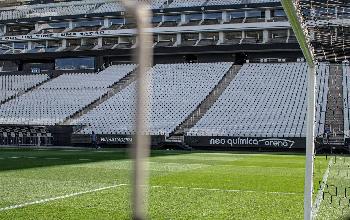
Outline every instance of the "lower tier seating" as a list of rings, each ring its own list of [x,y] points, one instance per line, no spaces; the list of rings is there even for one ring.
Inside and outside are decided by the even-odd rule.
[[[39,84],[44,81],[48,79],[48,76],[44,74],[29,74],[27,75],[1,75],[0,78],[0,102],[3,101],[28,89]]]
[[[234,136],[283,137],[305,137],[306,130],[307,92],[307,64],[303,63],[286,63],[282,64],[245,64],[241,69],[236,77],[215,103],[201,119],[187,134],[191,136],[195,135]],[[320,64],[317,69],[317,82],[316,135],[323,134],[324,130],[325,114],[327,102],[329,66],[324,64]]]
[[[17,124],[40,125],[52,125],[61,123],[69,117],[96,100],[100,98],[110,90],[109,87],[120,80],[125,76],[136,68],[136,65],[116,65],[108,68],[97,74],[64,74],[19,97],[0,106],[0,124]]]
[[[350,68],[349,64],[344,64],[343,67],[343,86],[344,112],[344,133],[346,136],[348,138],[350,134],[350,93]]]
[[[161,64],[157,65],[148,73],[151,77],[151,114],[148,119],[150,123],[150,134],[154,135],[163,134],[168,135],[175,130],[176,127],[187,118],[207,96],[229,70],[233,63],[203,63],[199,64]],[[81,133],[90,133],[93,131],[100,134],[132,134],[134,131],[134,115],[135,109],[134,105],[135,93],[135,82],[96,108],[73,123],[88,125]]]

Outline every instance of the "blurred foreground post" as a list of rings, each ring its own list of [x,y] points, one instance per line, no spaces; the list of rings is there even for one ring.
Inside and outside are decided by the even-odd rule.
[[[149,107],[150,83],[150,74],[146,74],[152,66],[153,51],[152,46],[153,39],[150,32],[151,24],[151,12],[146,3],[137,1],[123,0],[123,4],[125,5],[128,12],[135,18],[137,26],[137,43],[136,58],[135,60],[138,65],[136,87],[137,92],[136,101],[135,136],[133,142],[132,152],[134,161],[133,171],[132,202],[133,220],[142,220],[147,219],[148,183],[149,172],[148,169],[148,159],[151,141],[148,132],[148,120],[147,122]]]

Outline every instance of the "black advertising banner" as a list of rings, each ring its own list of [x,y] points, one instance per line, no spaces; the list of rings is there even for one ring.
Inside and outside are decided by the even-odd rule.
[[[124,145],[132,144],[133,140],[133,137],[121,136],[109,135],[105,135],[103,136],[99,136],[98,141],[99,143],[104,144],[113,144]]]
[[[97,135],[97,139],[98,143],[108,145],[129,145],[133,143],[133,141],[134,137],[130,135]],[[151,136],[151,139],[152,145],[155,145],[161,142],[164,142],[165,140],[165,136]]]
[[[306,138],[300,137],[291,138],[287,137],[283,138],[263,137],[238,137],[216,136],[186,136],[185,139],[186,144],[192,147],[210,147],[217,148],[215,147],[233,148],[237,147],[238,148],[250,147],[269,148],[286,149],[305,148],[306,142]]]

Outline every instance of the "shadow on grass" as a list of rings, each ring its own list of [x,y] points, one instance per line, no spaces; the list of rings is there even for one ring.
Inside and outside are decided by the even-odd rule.
[[[0,149],[0,172],[12,170],[28,169],[33,168],[55,166],[63,165],[80,164],[98,162],[106,161],[129,160],[131,159],[130,149],[83,149],[76,150],[72,149],[38,149],[4,148]],[[151,157],[167,156],[187,154],[192,153],[188,151],[152,151]]]
[[[73,149],[75,148],[63,149],[46,148],[42,149],[22,148],[0,148],[0,172],[12,170],[28,169],[32,168],[65,165],[90,163],[97,162],[108,161],[129,160],[131,159],[130,148],[119,149],[97,149],[85,148]],[[152,150],[151,157],[159,157],[179,155],[199,153],[220,153],[236,155],[245,154],[253,154],[257,155],[261,154],[278,155],[303,155],[303,153],[293,152],[267,152],[245,151],[230,151],[198,150],[190,151],[168,150]]]

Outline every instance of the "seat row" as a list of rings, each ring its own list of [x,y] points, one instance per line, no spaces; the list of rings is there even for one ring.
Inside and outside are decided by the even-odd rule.
[[[245,64],[241,69],[238,74],[228,87],[203,117],[198,122],[195,126],[188,131],[187,135],[192,136],[198,136],[202,135],[207,136],[259,136],[264,137],[268,136],[273,137],[305,137],[307,104],[306,96],[307,76],[307,65],[304,63],[286,63],[282,64]],[[328,86],[329,66],[324,64],[320,64],[317,69],[317,97],[316,118],[317,122],[316,135],[323,134],[324,130],[325,116],[327,101]]]
[[[228,71],[231,67],[233,63],[198,63],[194,64],[159,64],[155,66],[148,73],[151,78],[151,86],[150,91],[151,103],[149,107],[145,106],[150,112],[148,119],[150,126],[149,132],[153,135],[163,134],[168,135],[175,130],[178,125],[187,118],[208,95]],[[73,124],[79,124],[87,126],[81,133],[91,133],[91,132],[107,134],[121,134],[134,132],[135,98],[136,83],[133,83],[90,112],[73,122]]]
[[[125,10],[120,0],[118,1],[114,1],[106,0],[102,1],[94,0],[84,0],[82,1],[62,2],[56,3],[20,6],[0,11],[0,20],[10,20],[24,18],[58,16],[75,15],[82,14],[97,13],[101,13],[123,11]],[[168,8],[191,7],[198,7],[203,6],[220,5],[243,4],[256,3],[277,2],[280,0],[210,0],[175,0],[171,1],[165,0],[147,0],[147,1],[152,9]]]
[[[76,113],[93,102],[105,95],[111,90],[110,86],[118,82],[135,69],[136,65],[131,64],[129,65],[121,65],[111,66],[99,73],[85,74],[80,73],[74,74],[64,74],[45,83],[37,88],[30,91],[14,99],[7,102],[0,106],[0,124],[51,125],[58,124],[63,122]]]

